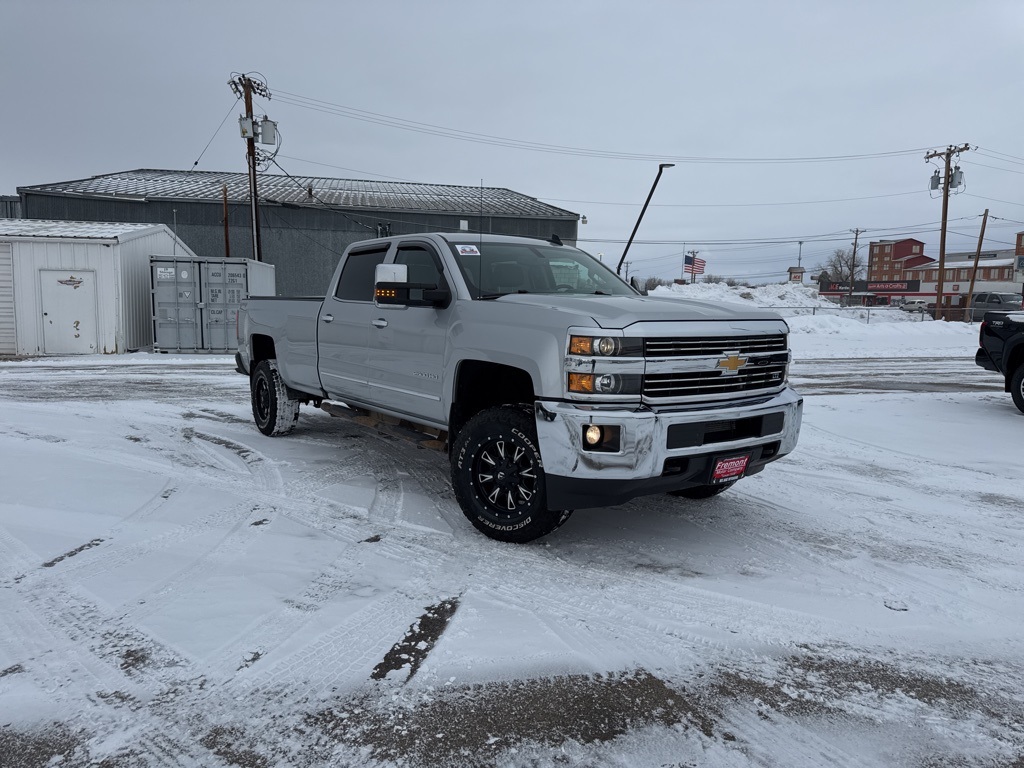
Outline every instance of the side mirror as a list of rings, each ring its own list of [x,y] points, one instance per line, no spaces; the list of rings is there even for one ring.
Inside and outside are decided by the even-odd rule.
[[[646,296],[648,293],[638,277],[635,276],[630,278],[629,285],[635,289],[639,293]]]
[[[378,264],[375,270],[375,280],[374,301],[376,306],[415,306],[446,307],[451,302],[451,292],[445,287],[439,287],[435,284],[417,283],[408,283],[408,265],[400,264]]]

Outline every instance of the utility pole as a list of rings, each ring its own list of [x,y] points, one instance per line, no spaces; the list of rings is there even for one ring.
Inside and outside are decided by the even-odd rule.
[[[984,212],[979,238],[970,279],[966,308],[968,315],[966,319],[970,319],[974,291],[975,281],[980,255],[983,245],[983,241],[989,213],[989,209],[987,207]]]
[[[800,267],[802,262],[802,245],[803,241],[798,241],[798,267]]]
[[[262,260],[257,187],[256,131],[256,125],[253,114],[252,96],[253,92],[265,98],[270,99],[270,93],[265,83],[252,79],[246,75],[241,75],[228,82],[233,91],[244,100],[245,114],[240,120],[242,135],[247,141],[247,158],[249,177],[253,257],[257,262]]]
[[[224,228],[225,252],[225,258],[230,258],[230,249],[229,226],[228,193],[227,186],[225,183],[222,187],[223,205],[223,212],[224,216],[223,220]]]
[[[935,320],[939,319],[942,315],[945,262],[945,250],[948,212],[949,192],[951,184],[951,157],[970,150],[970,144],[965,144],[958,146],[949,145],[946,150],[929,152],[924,158],[926,162],[932,158],[943,157],[945,173],[942,178],[942,208],[938,273],[936,293]],[[952,186],[959,186],[960,181],[958,177]],[[959,175],[959,167],[956,171]]]
[[[625,267],[625,280],[628,284],[629,278],[629,272],[632,261],[625,261],[623,263]]]
[[[687,253],[691,256],[692,261],[691,276],[690,282],[692,285],[695,281],[695,272],[696,266],[695,261],[696,257],[699,252],[698,250],[692,250]]]
[[[853,230],[851,230],[855,236],[850,264],[849,286],[848,299],[848,307],[852,302],[852,296],[854,288],[854,283],[856,271],[856,259],[859,235],[861,231],[858,227]]]

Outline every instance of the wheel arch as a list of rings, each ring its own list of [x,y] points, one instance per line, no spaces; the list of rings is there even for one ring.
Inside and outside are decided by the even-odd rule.
[[[1010,391],[1012,379],[1016,371],[1020,366],[1024,366],[1024,338],[1014,344],[1007,352],[1003,362],[1003,368],[1005,372],[1005,391]]]
[[[453,438],[475,414],[492,407],[517,404],[532,405],[536,398],[535,383],[528,371],[514,366],[481,360],[466,359],[459,362],[455,374],[449,417],[449,431]]]
[[[250,339],[250,372],[254,371],[259,362],[277,358],[274,339],[270,335],[264,334],[253,334]]]

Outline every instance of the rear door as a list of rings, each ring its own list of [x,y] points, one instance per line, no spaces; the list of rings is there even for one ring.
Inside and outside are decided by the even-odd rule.
[[[325,298],[317,321],[318,335],[319,370],[321,385],[331,398],[346,401],[366,402],[368,394],[368,353],[367,346],[371,321],[376,311],[373,301],[375,267],[384,261],[390,244],[379,245],[349,252],[341,268],[341,273],[333,294]]]
[[[452,304],[446,308],[424,307],[378,306],[374,310],[369,333],[369,379],[371,400],[389,410],[427,420],[440,425],[448,423],[442,402],[447,334]],[[409,282],[451,288],[443,272],[442,262],[432,243],[411,239],[399,242],[392,263],[408,265]]]

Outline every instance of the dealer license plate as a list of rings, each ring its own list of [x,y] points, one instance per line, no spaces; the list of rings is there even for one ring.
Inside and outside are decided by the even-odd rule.
[[[744,473],[750,458],[749,454],[745,455],[716,459],[711,476],[711,484],[727,482],[741,477]]]

